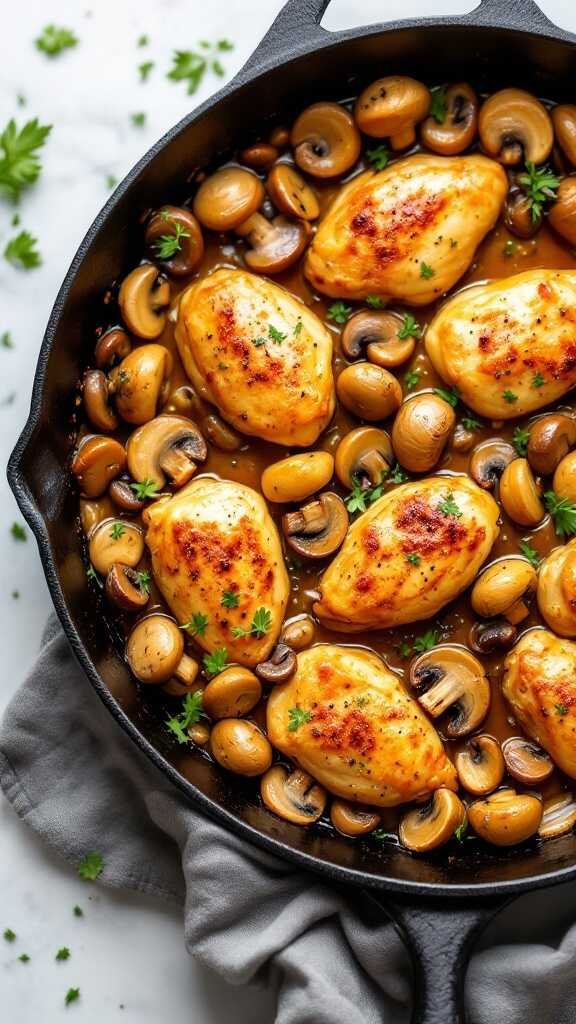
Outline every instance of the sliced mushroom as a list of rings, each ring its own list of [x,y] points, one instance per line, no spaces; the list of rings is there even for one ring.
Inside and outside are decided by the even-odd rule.
[[[112,481],[108,489],[108,493],[114,504],[123,511],[131,513],[136,513],[142,510],[147,503],[143,500],[138,498],[135,491],[132,487],[129,478],[123,478]]]
[[[389,435],[383,430],[372,427],[359,427],[349,432],[339,443],[335,456],[335,472],[343,487],[352,488],[355,482],[368,482],[372,486],[379,485],[393,467],[395,459]]]
[[[260,213],[254,213],[247,221],[236,227],[236,233],[245,238],[249,246],[244,255],[246,263],[251,270],[262,273],[279,273],[285,270],[299,259],[307,245],[309,235],[304,221],[290,221],[281,214],[270,221]]]
[[[327,797],[326,791],[310,776],[299,768],[290,773],[282,765],[275,765],[262,778],[260,786],[261,797],[268,810],[291,823],[304,826],[312,824],[320,818],[325,809]]]
[[[279,152],[276,146],[270,143],[258,142],[242,150],[239,156],[240,162],[256,169],[264,169],[274,162],[279,157]]]
[[[261,478],[261,487],[265,497],[270,501],[281,503],[301,501],[325,487],[331,480],[334,470],[334,458],[329,452],[315,451],[293,455],[272,464],[265,469]]]
[[[285,514],[282,518],[282,528],[288,546],[302,556],[313,559],[320,559],[332,554],[340,547],[344,540],[348,529],[349,519],[345,504],[340,497],[331,492],[325,492],[317,499],[297,511]]]
[[[528,786],[533,785],[539,785],[549,778],[554,770],[554,763],[546,752],[535,743],[522,737],[511,737],[504,742],[502,749],[504,759],[508,773],[516,780]]]
[[[511,622],[501,619],[488,622],[477,622],[472,626],[469,636],[469,644],[472,650],[478,653],[487,654],[510,649],[516,641],[518,634],[517,628]]]
[[[414,659],[410,669],[410,682],[422,707],[435,719],[446,714],[444,730],[447,737],[455,738],[467,735],[475,730],[485,718],[490,704],[490,687],[482,665],[473,655],[464,648],[456,645],[440,645]]]
[[[315,626],[314,621],[309,615],[303,614],[290,620],[283,625],[281,636],[281,642],[294,650],[299,651],[308,647],[313,643],[315,635]]]
[[[340,799],[334,799],[331,804],[330,813],[331,824],[342,834],[352,838],[368,834],[380,826],[381,816],[374,810],[346,802]]]
[[[227,718],[216,722],[211,733],[211,751],[215,759],[221,766],[234,773],[249,777],[260,776],[269,770],[272,760],[272,748],[267,738],[253,722],[239,718]]]
[[[553,138],[552,122],[546,109],[538,99],[526,91],[514,88],[507,88],[491,95],[482,106],[479,117],[479,132],[482,145],[486,153],[506,165],[515,165],[525,161],[537,165],[544,163],[552,152]]]
[[[112,480],[123,472],[126,464],[126,452],[122,445],[114,439],[100,435],[87,435],[80,443],[72,462],[71,469],[77,480],[83,496],[89,498],[96,498],[103,494]]]
[[[79,504],[80,512],[80,518],[83,532],[87,536],[94,526],[105,519],[112,518],[115,514],[115,510],[112,502],[108,496],[104,496],[98,499],[94,499],[80,498]]]
[[[183,417],[166,415],[161,415],[140,426],[129,438],[127,444],[127,460],[129,472],[135,481],[149,480],[159,488],[163,488],[167,477],[175,487],[180,488],[189,481],[197,470],[199,462],[205,461],[207,454],[206,442],[195,423],[191,420]]]
[[[538,831],[538,838],[543,839],[555,838],[571,832],[576,824],[576,803],[571,793],[564,793],[555,795],[544,802],[542,819]]]
[[[352,117],[345,108],[335,103],[322,102],[311,105],[302,112],[294,123],[291,134],[291,142],[294,149],[294,158],[299,167],[306,172],[316,177],[329,178],[345,173],[355,164],[359,157],[361,146],[361,138]]]
[[[198,268],[204,254],[204,243],[201,228],[195,216],[186,208],[170,206],[165,206],[151,216],[147,226],[145,240],[150,258],[160,262],[165,270],[176,277],[186,276]],[[162,258],[165,240],[175,239],[171,248],[177,247],[170,258]]]
[[[555,137],[566,157],[573,166],[576,166],[576,105],[570,104],[559,104],[551,110],[551,116],[554,129]]]
[[[102,334],[98,340],[95,349],[95,357],[96,367],[101,370],[108,370],[123,360],[131,351],[131,342],[129,336],[122,328],[114,327]]]
[[[372,137],[389,139],[393,151],[408,148],[414,144],[416,137],[415,129],[417,124],[427,116],[431,102],[431,94],[427,87],[414,79],[404,76],[395,75],[379,79],[366,88],[359,96],[355,106],[355,119],[361,131]]]
[[[460,783],[464,789],[475,795],[485,795],[496,789],[502,781],[505,769],[503,753],[496,739],[488,735],[479,735],[468,740],[464,748],[457,753],[455,760],[455,765]]]
[[[197,746],[206,746],[209,742],[211,733],[209,728],[205,723],[197,722],[189,726],[187,733],[190,740]],[[164,688],[166,691],[170,685],[169,681]]]
[[[512,445],[498,438],[490,438],[475,447],[470,460],[469,469],[470,475],[479,486],[487,490],[493,490],[500,479],[507,465],[517,458],[517,452]]]
[[[543,216],[541,211],[534,212],[535,208],[525,191],[519,183],[513,182],[508,192],[504,207],[504,223],[511,233],[523,239],[530,239],[537,233],[542,224]]]
[[[500,480],[500,498],[505,512],[514,522],[524,526],[535,526],[542,520],[545,514],[545,510],[540,498],[540,492],[527,459],[523,458],[516,458],[506,466]]]
[[[255,674],[248,669],[241,666],[230,666],[212,678],[204,689],[203,698],[203,709],[212,719],[219,719],[240,717],[251,711],[260,700],[262,693],[261,685]]]
[[[320,211],[318,200],[311,187],[292,165],[283,162],[275,165],[270,172],[267,179],[266,185],[269,196],[277,209],[287,216],[307,221],[313,221],[318,218]]]
[[[471,450],[474,446],[477,436],[474,430],[470,430],[464,427],[463,423],[457,423],[452,435],[450,446],[454,451],[465,453]]]
[[[139,681],[145,684],[158,684],[165,683],[173,676],[189,687],[198,674],[198,663],[184,652],[184,640],[182,632],[171,618],[162,614],[151,614],[139,621],[132,630],[128,639],[126,650],[126,656],[132,672]]]
[[[557,191],[556,201],[550,207],[548,213],[548,221],[557,233],[569,242],[572,246],[576,245],[576,175],[570,175],[561,181]]]
[[[471,599],[472,607],[477,614],[487,618],[502,615],[515,626],[529,615],[529,605],[535,594],[537,585],[537,572],[527,559],[517,556],[499,558],[486,568],[477,579],[472,590]]]
[[[268,684],[275,685],[283,683],[290,679],[296,670],[297,666],[297,660],[293,650],[286,642],[280,641],[274,648],[267,660],[256,665],[255,671],[258,677],[264,682]]]
[[[133,568],[138,564],[142,557],[144,550],[144,540],[141,528],[134,523],[120,519],[107,519],[97,524],[92,530],[88,539],[90,560],[95,570],[105,577],[114,564],[118,562],[126,566]]]
[[[501,789],[482,800],[475,801],[468,809],[468,819],[471,826],[478,835],[488,843],[502,847],[515,845],[533,836],[538,830],[542,816],[542,803],[536,796],[525,794],[518,794],[512,789]]]
[[[264,187],[260,179],[253,173],[240,167],[231,166],[222,168],[209,177],[201,184],[194,201],[194,214],[205,227],[218,232],[225,232],[233,229],[244,222],[258,210],[265,197]]]
[[[216,447],[223,451],[236,451],[241,448],[244,443],[244,439],[215,412],[211,412],[202,417],[201,424],[202,430],[208,440]]]
[[[553,413],[540,417],[531,427],[527,450],[527,457],[531,467],[537,474],[548,475],[553,474],[560,462],[576,444],[576,422],[572,417],[562,413]]]
[[[118,425],[118,420],[109,403],[109,385],[106,375],[99,369],[90,369],[84,372],[82,389],[84,409],[91,424],[97,429],[103,432],[110,432],[116,429]]]
[[[399,337],[405,323],[405,318],[391,311],[383,311],[361,310],[348,320],[341,334],[341,345],[344,355],[351,360],[360,357],[365,352],[369,361],[385,368],[394,368],[407,361],[413,353],[416,341],[413,335]]]
[[[142,575],[129,566],[116,562],[110,568],[106,576],[105,591],[107,597],[116,607],[126,612],[135,612],[141,610],[149,601],[149,590],[143,580]]]
[[[147,263],[137,267],[124,279],[120,288],[118,300],[123,319],[130,331],[141,338],[149,340],[155,339],[161,334],[165,327],[167,311],[170,301],[170,284],[159,272],[155,265]]]
[[[145,344],[132,351],[120,364],[111,371],[109,378],[114,392],[117,411],[125,421],[137,425],[145,423],[154,418],[163,399],[168,385],[173,363],[172,357],[167,348],[159,344]]]
[[[553,479],[553,490],[559,498],[564,498],[572,502],[576,502],[576,450],[565,456],[556,468]]]
[[[429,802],[408,812],[403,818],[399,827],[399,837],[402,844],[409,850],[419,853],[426,852],[446,844],[466,822],[466,810],[460,798],[451,790],[440,788],[434,792]]]
[[[471,146],[475,138],[478,125],[478,98],[471,86],[466,83],[457,83],[449,86],[445,91],[445,118],[440,124],[434,116],[428,116],[421,126],[421,142],[429,149],[436,153],[447,156],[459,154]]]
[[[408,399],[401,406],[395,418],[392,429],[392,445],[398,461],[404,468],[412,472],[427,472],[439,463],[455,425],[455,413],[451,405],[439,396],[432,393],[424,393]]]
[[[346,367],[339,376],[336,383],[337,396],[344,407],[358,417],[370,421],[382,420],[396,412],[402,401],[402,389],[397,379],[385,368],[369,362],[359,362]]]

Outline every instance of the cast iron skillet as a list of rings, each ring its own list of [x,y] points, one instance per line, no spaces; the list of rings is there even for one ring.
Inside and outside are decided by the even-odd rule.
[[[166,201],[185,198],[190,192],[186,180],[194,166],[210,164],[230,149],[262,135],[266,122],[289,122],[292,115],[316,99],[342,99],[383,74],[408,73],[429,82],[469,80],[482,91],[514,84],[551,99],[572,103],[576,66],[576,37],[554,27],[531,0],[484,0],[472,14],[457,17],[414,20],[335,33],[327,32],[318,24],[330,0],[289,0],[258,48],[234,81],[172,129],[133,169],[98,216],[78,250],[55,303],[41,349],[34,382],[30,416],[8,464],[8,478],[21,510],[36,536],[52,599],[73,649],[98,695],[133,741],[196,806],[228,828],[272,852],[337,881],[371,888],[375,897],[387,895],[385,906],[407,939],[412,952],[416,983],[415,1021],[425,1024],[463,1022],[463,976],[472,940],[494,912],[516,893],[576,878],[576,834],[508,853],[496,850],[470,853],[465,844],[448,863],[445,853],[416,858],[397,847],[366,840],[353,843],[320,826],[306,831],[276,818],[257,805],[252,788],[226,776],[201,756],[172,750],[158,721],[139,701],[137,691],[87,587],[76,520],[77,499],[69,487],[69,463],[74,389],[92,349],[94,310],[108,284],[139,260],[138,212]]]

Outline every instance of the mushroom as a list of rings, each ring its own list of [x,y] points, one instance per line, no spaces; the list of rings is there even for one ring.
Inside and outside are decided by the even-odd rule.
[[[294,650],[299,651],[308,647],[313,643],[315,635],[315,626],[314,621],[309,615],[303,614],[290,620],[283,625],[281,636],[281,643],[287,645]]]
[[[280,149],[286,148],[290,142],[290,134],[287,128],[283,126],[277,126],[272,131],[269,138],[270,144]]]
[[[320,102],[307,107],[299,116],[294,123],[291,134],[291,141],[294,151],[294,158],[298,166],[304,171],[320,178],[329,178],[346,173],[356,162],[360,154],[361,144],[360,135],[352,117],[346,109],[338,104],[329,102]]]
[[[431,392],[420,394],[408,399],[401,406],[395,418],[392,429],[392,445],[398,461],[404,468],[412,472],[422,473],[428,471],[437,465],[444,451],[455,425],[455,413],[451,405],[439,396]]]
[[[244,443],[244,439],[215,412],[211,412],[201,418],[201,423],[202,431],[213,445],[223,451],[237,451]]]
[[[447,644],[438,646],[414,659],[410,669],[410,682],[422,707],[435,719],[447,713],[444,730],[447,738],[457,738],[473,732],[484,720],[490,704],[490,687],[482,665],[472,654],[462,647]]]
[[[87,498],[96,498],[103,494],[112,480],[123,472],[126,464],[126,452],[120,442],[102,435],[87,435],[82,439],[72,461],[71,469],[77,480],[83,496]]]
[[[544,801],[542,818],[538,831],[538,838],[543,839],[555,838],[571,831],[576,824],[576,803],[571,793],[554,794],[555,795]]]
[[[111,518],[115,515],[115,510],[112,502],[108,496],[104,496],[98,499],[94,499],[80,498],[79,504],[80,514],[80,518],[83,532],[87,536],[95,525],[105,519]]]
[[[178,386],[169,396],[162,408],[162,413],[174,413],[195,419],[199,422],[203,433],[213,445],[224,451],[236,451],[244,444],[243,438],[226,423],[213,408],[206,403],[196,392],[190,384]]]
[[[105,593],[110,602],[123,611],[128,612],[135,612],[141,610],[149,601],[149,589],[142,575],[129,566],[116,561],[108,571],[105,584]]]
[[[353,838],[370,833],[379,826],[381,819],[380,815],[374,810],[346,802],[340,799],[333,799],[330,810],[330,817],[332,825],[343,835]]]
[[[132,630],[129,636],[126,648],[126,656],[132,672],[142,684],[159,684],[164,683],[174,676],[188,687],[195,679],[198,672],[198,663],[184,652],[184,640],[182,632],[173,620],[165,615],[156,613],[147,616],[139,621]]]
[[[309,237],[305,221],[290,221],[281,214],[270,221],[260,213],[254,213],[247,221],[236,227],[236,233],[245,238],[250,247],[245,253],[245,261],[249,268],[256,272],[274,274],[282,272],[298,260],[304,251]]]
[[[89,556],[92,565],[96,571],[105,577],[116,562],[134,569],[141,559],[144,551],[144,540],[141,528],[135,524],[126,520],[118,519],[108,519],[100,522],[92,530],[88,538]]]
[[[458,452],[465,453],[469,451],[474,446],[476,439],[476,434],[474,430],[470,430],[465,427],[463,423],[457,423],[451,438],[450,445],[453,450]]]
[[[493,490],[500,479],[507,465],[517,458],[517,452],[512,445],[498,438],[491,438],[474,447],[469,464],[469,472],[476,483],[485,490]]]
[[[468,819],[471,826],[478,835],[488,843],[501,847],[511,846],[522,842],[536,833],[542,819],[542,802],[535,796],[527,794],[518,794],[512,789],[501,789],[481,800],[476,801],[468,807]]]
[[[389,138],[392,150],[400,150],[412,146],[416,140],[415,126],[427,116],[431,103],[431,94],[426,86],[410,77],[395,75],[379,79],[363,90],[357,100],[354,111],[357,124],[361,131],[374,138]]]
[[[332,554],[340,547],[344,540],[348,529],[349,519],[345,504],[340,497],[331,492],[324,492],[315,500],[297,511],[286,513],[282,518],[282,528],[288,546],[298,554],[311,559],[320,559]]]
[[[502,751],[507,771],[513,778],[527,786],[534,785],[539,785],[548,779],[554,770],[554,763],[546,752],[535,743],[517,735],[508,739],[503,744]]]
[[[476,622],[472,627],[469,634],[469,645],[474,652],[484,654],[490,654],[497,651],[510,649],[516,641],[518,633],[517,627],[505,620],[499,619],[489,622]]]
[[[383,430],[372,427],[360,427],[350,431],[340,442],[335,453],[335,472],[342,485],[347,488],[352,488],[354,484],[366,482],[373,486],[379,485],[394,465],[395,459],[389,435]]]
[[[561,181],[557,191],[556,200],[550,207],[548,213],[548,221],[555,231],[568,241],[572,246],[576,245],[576,175],[572,174]]]
[[[209,728],[205,723],[199,722],[191,724],[187,730],[187,734],[190,740],[197,746],[206,746],[209,742],[211,733]],[[166,692],[171,685],[170,681],[163,688]],[[184,692],[188,692],[187,688]]]
[[[402,844],[409,850],[419,853],[426,852],[446,844],[454,835],[456,831],[466,824],[466,809],[457,794],[445,788],[440,788],[434,792],[429,802],[408,812],[401,820],[399,828],[399,837]]]
[[[118,419],[112,410],[109,403],[109,385],[106,375],[99,369],[88,369],[84,374],[82,388],[84,409],[91,424],[97,429],[103,432],[110,432],[116,429],[118,425]]]
[[[369,361],[385,368],[394,368],[407,361],[413,353],[416,341],[414,335],[400,336],[406,320],[400,314],[390,311],[361,310],[348,320],[341,334],[341,345],[344,355],[351,360],[358,358],[365,352]]]
[[[270,198],[277,209],[288,216],[300,220],[313,221],[318,218],[320,211],[318,200],[312,188],[290,163],[281,162],[275,165],[270,172],[267,179],[266,186]]]
[[[142,510],[146,504],[145,500],[138,498],[136,492],[132,487],[129,478],[124,478],[113,480],[108,489],[108,493],[114,504],[123,511],[131,513],[136,513]]]
[[[164,269],[175,277],[187,276],[198,268],[204,253],[204,243],[201,228],[195,216],[186,208],[170,206],[165,206],[152,215],[146,228],[145,241],[151,259],[159,261]],[[162,255],[167,248],[173,253],[167,258]]]
[[[203,437],[195,423],[191,420],[180,416],[160,415],[139,427],[128,439],[126,451],[128,470],[135,481],[151,481],[160,489],[164,486],[167,476],[174,487],[180,488],[190,480],[198,468],[198,462],[204,462],[207,456],[207,447]]]
[[[255,674],[248,669],[241,666],[230,666],[212,678],[207,685],[203,693],[203,709],[212,719],[219,719],[240,717],[251,711],[260,700],[262,693],[261,685]]]
[[[505,512],[514,522],[523,526],[534,526],[542,520],[545,514],[545,510],[540,498],[540,492],[527,459],[523,458],[516,458],[506,466],[500,480],[500,499]]]
[[[289,772],[283,765],[275,765],[261,778],[260,789],[262,799],[266,807],[276,815],[294,824],[306,826],[314,823],[320,818],[325,808],[327,797],[326,791],[310,776],[299,768]]]
[[[138,425],[153,419],[162,400],[168,384],[173,362],[170,352],[161,344],[145,344],[132,351],[120,364],[111,371],[109,377],[115,397],[117,411],[125,421]]]
[[[553,490],[559,498],[564,498],[572,502],[576,502],[576,450],[565,456],[558,465],[554,473],[553,480]]]
[[[471,86],[466,83],[459,83],[448,86],[444,93],[445,111],[444,119],[440,123],[434,116],[428,116],[421,126],[421,141],[428,149],[445,156],[457,155],[467,149],[474,141],[478,125],[478,98]]]
[[[268,771],[272,762],[272,748],[267,738],[253,722],[239,718],[227,718],[216,722],[211,733],[211,752],[217,762],[224,768],[237,774],[249,777],[259,776]]]
[[[504,223],[511,233],[523,239],[530,239],[535,235],[541,226],[543,219],[541,209],[534,214],[535,208],[521,185],[513,180],[504,205]]]
[[[253,215],[260,208],[265,196],[264,187],[260,179],[252,172],[236,166],[228,166],[220,169],[205,179],[198,190],[194,200],[194,214],[205,227],[217,232],[225,232],[235,228]]]
[[[572,166],[576,166],[576,105],[570,104],[558,104],[551,110],[551,116],[554,129],[555,137],[562,150]]]
[[[166,321],[166,312],[170,302],[170,284],[158,271],[157,267],[149,262],[136,267],[123,281],[119,293],[118,300],[123,319],[131,332],[141,338],[148,340],[156,339],[164,329]]]
[[[503,615],[509,623],[516,625],[529,615],[529,605],[536,592],[537,580],[537,572],[527,559],[517,556],[500,558],[486,568],[477,579],[472,590],[471,597],[472,607],[477,614],[487,618]]]
[[[347,366],[340,374],[336,383],[336,389],[339,400],[346,409],[358,417],[370,421],[382,420],[396,412],[402,401],[402,389],[397,379],[385,368],[369,362],[360,362]]]
[[[123,360],[131,351],[131,342],[129,337],[123,329],[118,327],[113,327],[102,334],[99,338],[95,347],[95,357],[96,367],[101,370],[108,370]]]
[[[514,88],[507,88],[492,94],[481,107],[479,118],[479,133],[482,146],[486,153],[506,165],[514,165],[527,162],[539,165],[545,162],[551,153],[553,142],[553,133],[552,122],[546,109],[538,99],[526,91]]]
[[[270,143],[258,142],[242,150],[239,155],[240,162],[256,169],[264,169],[274,162],[279,157],[279,152],[276,146]]]
[[[485,795],[496,789],[502,781],[505,769],[504,758],[499,743],[490,735],[479,735],[468,740],[464,748],[457,753],[455,760],[455,765],[461,786],[469,792],[475,795]]]
[[[531,427],[527,450],[527,457],[531,467],[537,473],[543,475],[549,475],[553,474],[560,462],[576,444],[576,423],[572,417],[562,413],[553,413],[540,417]]]
[[[272,464],[265,469],[261,478],[261,487],[265,497],[270,501],[280,503],[301,501],[326,486],[331,480],[334,470],[334,458],[330,453],[322,451],[302,453],[288,457]]]
[[[258,677],[264,682],[273,685],[284,683],[293,676],[297,668],[297,660],[293,650],[286,642],[280,641],[274,648],[267,660],[256,665],[255,670]]]

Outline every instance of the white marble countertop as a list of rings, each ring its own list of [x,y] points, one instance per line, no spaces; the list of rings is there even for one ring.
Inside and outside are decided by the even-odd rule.
[[[26,192],[18,208],[22,226],[38,237],[43,263],[39,270],[17,271],[0,258],[0,335],[9,330],[14,348],[0,348],[0,460],[4,465],[26,417],[34,366],[42,335],[56,292],[80,240],[109,194],[108,175],[120,179],[154,140],[221,83],[209,75],[195,97],[187,97],[185,84],[166,80],[173,49],[194,49],[199,39],[231,38],[235,50],[222,56],[228,76],[240,68],[281,6],[281,0],[214,1],[200,5],[188,0],[84,0],[60,0],[49,8],[42,0],[23,0],[10,5],[9,28],[0,33],[0,127],[12,116],[21,124],[32,117],[55,127],[43,153],[43,171],[38,184]],[[82,998],[72,1009],[88,1024],[126,1018],[142,1024],[201,1022],[205,1024],[261,1024],[274,1018],[270,998],[235,991],[196,966],[184,949],[180,914],[144,897],[87,887],[19,822],[5,801],[0,800],[0,934],[9,926],[19,935],[14,946],[0,941],[0,998],[3,1019],[10,1024],[52,1024],[62,1017],[66,989],[80,985]],[[0,612],[3,638],[0,712],[13,694],[39,641],[50,603],[34,542],[18,543],[9,535],[12,521],[22,521],[4,479],[0,479],[2,522],[0,529]],[[399,16],[394,0],[334,0],[323,23],[335,29]],[[75,31],[80,44],[52,61],[37,51],[32,42],[51,19]],[[464,0],[402,0],[402,15],[464,12],[475,5]],[[556,23],[576,31],[576,12],[570,0],[543,0],[541,6]],[[11,205],[0,200],[0,252],[13,234]],[[147,60],[156,62],[147,82],[141,83],[136,66]],[[70,962],[56,965],[53,954],[64,944],[73,951]],[[134,127],[130,114],[146,112],[145,126]],[[76,903],[85,908],[82,920],[72,916]],[[146,33],[150,45],[139,49],[136,40]],[[24,951],[32,960],[24,966],[16,958]]]

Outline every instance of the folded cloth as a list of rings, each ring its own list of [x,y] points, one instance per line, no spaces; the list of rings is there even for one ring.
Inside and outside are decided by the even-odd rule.
[[[0,785],[19,816],[71,863],[76,864],[91,850],[100,850],[106,864],[100,880],[112,886],[138,890],[183,903],[186,946],[190,954],[233,984],[273,987],[278,997],[275,1024],[408,1024],[411,1003],[409,959],[396,931],[369,894],[334,886],[238,839],[194,810],[114,724],[84,676],[54,618],[48,624],[39,657],[8,708],[0,732]],[[526,896],[512,905],[474,956],[467,977],[467,1012],[472,1024],[576,1024],[576,885]]]

